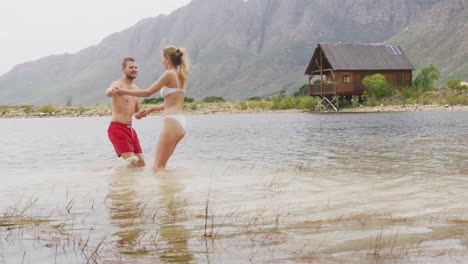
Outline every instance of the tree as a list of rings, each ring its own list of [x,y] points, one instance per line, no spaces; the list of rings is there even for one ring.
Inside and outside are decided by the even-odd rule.
[[[428,90],[432,88],[433,88],[434,82],[439,79],[440,75],[440,69],[436,66],[432,64],[429,65],[421,68],[420,72],[419,73],[416,77],[414,81],[414,86],[423,90]]]
[[[309,86],[310,85],[306,84],[301,87],[300,87],[298,91],[297,91],[292,95],[295,97],[300,97],[309,95]]]
[[[389,88],[388,83],[383,75],[379,74],[374,75],[363,78],[363,84],[366,89],[367,93],[371,98],[378,99],[386,97],[391,95],[393,91]]]

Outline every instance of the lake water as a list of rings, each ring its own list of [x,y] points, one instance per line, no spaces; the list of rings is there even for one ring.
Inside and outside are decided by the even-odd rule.
[[[148,166],[143,169],[128,169],[116,157],[106,131],[111,118],[0,119],[0,263],[312,263],[462,263],[468,261],[468,112],[414,112],[408,113],[324,114],[262,114],[188,115],[188,132],[169,161],[168,173],[154,174],[151,170],[156,141],[162,122],[162,116],[152,116],[133,123],[139,135]]]

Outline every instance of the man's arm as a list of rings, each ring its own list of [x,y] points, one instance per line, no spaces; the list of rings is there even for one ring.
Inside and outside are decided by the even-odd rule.
[[[115,92],[120,95],[127,95],[139,97],[148,97],[160,90],[163,87],[171,80],[171,77],[169,72],[165,72],[161,77],[148,88],[146,89],[137,89],[133,90],[121,89],[117,87],[114,87],[114,92]]]

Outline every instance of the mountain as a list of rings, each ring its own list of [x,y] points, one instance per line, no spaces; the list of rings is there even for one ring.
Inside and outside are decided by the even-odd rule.
[[[243,99],[255,96],[270,96],[282,90],[293,91],[306,82],[305,68],[318,42],[383,42],[407,26],[440,0],[286,0],[193,0],[190,4],[169,14],[143,20],[132,27],[107,37],[100,43],[74,54],[55,55],[18,65],[0,78],[0,104],[64,104],[69,96],[75,104],[109,103],[103,92],[114,79],[121,77],[120,64],[123,57],[132,56],[138,61],[140,72],[136,83],[143,88],[152,83],[163,71],[161,64],[161,48],[168,44],[174,44],[187,48],[192,62],[193,71],[187,87],[188,96],[202,99],[207,96],[221,96],[227,99]]]
[[[405,52],[417,68],[433,63],[441,68],[441,82],[446,78],[457,78],[468,81],[468,0],[445,0],[435,5],[413,23],[404,29],[395,36],[389,39],[387,42],[398,43],[404,48]]]

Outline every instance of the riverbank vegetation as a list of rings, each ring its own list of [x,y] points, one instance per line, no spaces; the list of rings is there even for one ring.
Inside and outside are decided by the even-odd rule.
[[[339,104],[342,111],[349,111],[359,108],[370,112],[377,111],[371,107],[388,107],[380,111],[413,111],[405,106],[416,106],[417,111],[424,110],[424,106],[430,106],[427,111],[435,111],[458,105],[464,110],[468,104],[468,84],[459,79],[446,79],[443,87],[436,87],[435,83],[439,80],[440,70],[433,64],[421,68],[414,80],[412,87],[396,88],[389,84],[383,76],[379,74],[366,77],[362,82],[366,90],[360,102],[357,97],[349,100],[342,99]],[[199,114],[222,113],[263,112],[294,111],[298,112],[309,111],[322,111],[314,97],[308,96],[308,85],[306,84],[291,94],[281,91],[276,95],[266,98],[255,96],[242,101],[229,101],[222,97],[216,96],[211,96],[201,99],[197,99],[189,97],[185,97],[185,108],[188,113]],[[111,109],[109,105],[80,106],[55,106],[49,105],[35,106],[31,105],[11,106],[2,105],[0,109],[0,117],[32,117],[65,116],[77,117],[84,116],[106,116],[111,115]],[[163,98],[143,98],[142,102],[143,108],[163,102]],[[397,108],[390,108],[397,105]]]

